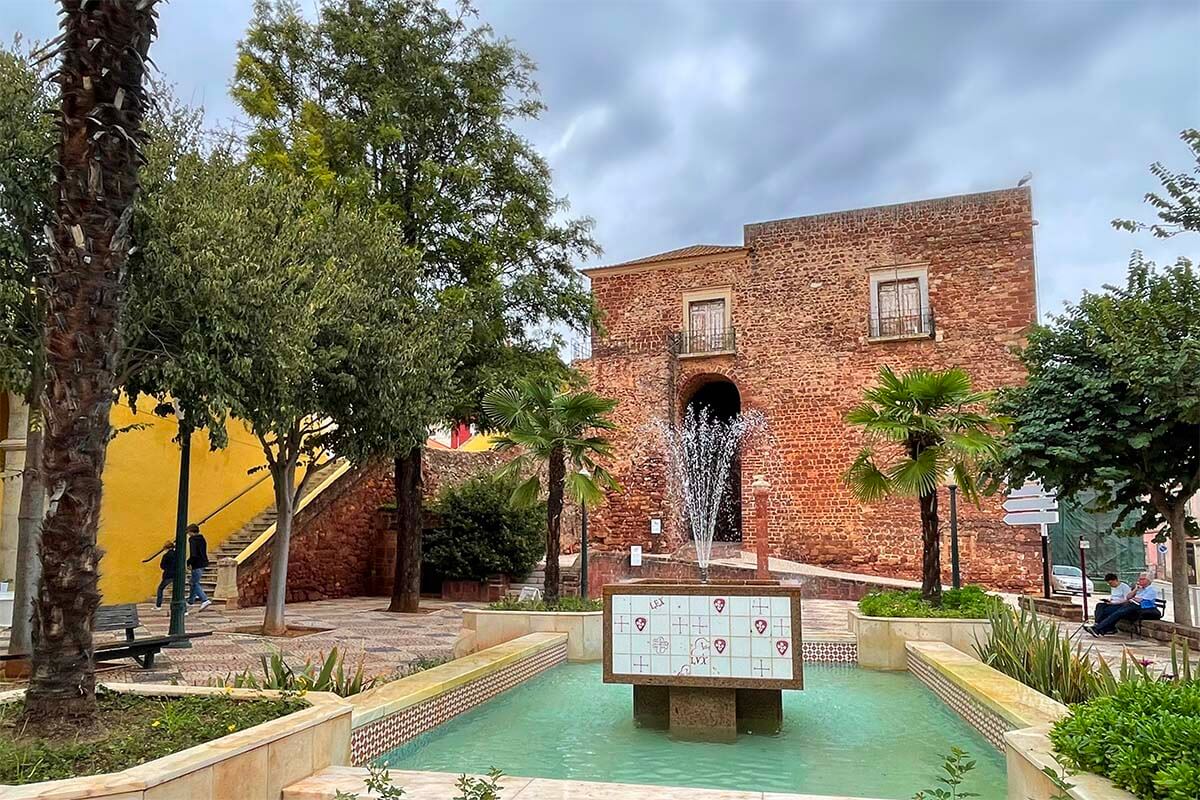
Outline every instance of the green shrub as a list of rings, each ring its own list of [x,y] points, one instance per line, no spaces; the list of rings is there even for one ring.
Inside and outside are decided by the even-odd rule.
[[[236,675],[228,675],[224,680],[212,682],[217,685],[239,688],[277,690],[293,692],[309,691],[332,692],[344,697],[353,695],[374,687],[376,678],[364,678],[362,661],[352,673],[345,667],[344,657],[335,646],[327,656],[321,656],[320,668],[308,659],[298,671],[286,663],[281,652],[277,651],[268,656],[261,656],[262,677],[257,676],[248,670]]]
[[[987,617],[990,610],[1002,604],[1001,599],[988,594],[982,587],[971,585],[943,591],[940,606],[935,606],[924,600],[919,590],[871,592],[859,601],[859,609],[865,616],[888,617],[950,618],[982,619]]]
[[[488,605],[489,610],[511,611],[595,612],[603,610],[603,602],[599,599],[585,599],[567,596],[561,598],[555,603],[549,604],[541,600],[519,600],[512,598],[505,598]]]
[[[545,552],[546,508],[543,503],[527,508],[515,508],[509,503],[517,481],[484,477],[469,480],[459,485],[446,488],[431,509],[438,518],[437,526],[425,531],[423,542],[423,566],[433,574],[447,580],[483,580],[492,575],[503,574],[519,577],[526,576]]]
[[[1171,682],[1135,680],[1119,683],[1111,694],[1074,706],[1069,715],[1055,724],[1050,734],[1056,752],[1073,768],[1103,775],[1144,800],[1196,800],[1200,792],[1200,681]]]

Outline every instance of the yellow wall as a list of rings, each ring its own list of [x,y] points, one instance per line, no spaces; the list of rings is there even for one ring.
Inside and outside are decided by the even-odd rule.
[[[152,596],[160,576],[156,558],[146,565],[140,562],[174,536],[180,447],[171,439],[178,433],[174,418],[161,418],[145,410],[135,414],[125,405],[113,408],[111,420],[115,430],[134,424],[147,427],[121,433],[109,444],[103,478],[104,487],[98,541],[105,553],[100,565],[100,587],[104,604],[143,601]],[[266,474],[263,470],[247,475],[248,470],[265,462],[261,447],[251,433],[237,421],[229,420],[229,446],[213,453],[203,432],[192,435],[189,505],[189,521],[199,520]],[[274,502],[269,477],[202,527],[212,555],[223,541]]]
[[[494,439],[491,435],[479,434],[475,434],[459,447],[460,450],[467,452],[479,452],[491,450],[494,443]]]

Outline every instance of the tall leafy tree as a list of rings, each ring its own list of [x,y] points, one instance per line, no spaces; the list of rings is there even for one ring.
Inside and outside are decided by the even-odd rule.
[[[1045,325],[1034,329],[1021,356],[1029,373],[1026,385],[1003,392],[999,409],[1016,420],[1005,454],[1005,468],[1015,482],[1033,474],[1066,498],[1094,489],[1100,497],[1092,504],[1101,510],[1120,511],[1119,522],[1131,533],[1143,534],[1165,528],[1170,542],[1175,621],[1193,624],[1188,598],[1186,540],[1200,532],[1185,508],[1200,488],[1200,278],[1187,261],[1159,270],[1135,252],[1124,287],[1107,286],[1102,293],[1088,293]]]
[[[121,304],[121,278],[129,248],[129,234],[141,163],[142,121],[148,102],[144,82],[149,47],[156,34],[156,0],[108,0],[103,3],[61,0],[60,63],[55,77],[61,94],[52,219],[50,226],[51,267],[45,281],[46,305],[43,477],[51,503],[41,531],[40,553],[43,572],[39,581],[32,628],[32,673],[25,699],[25,712],[32,720],[88,719],[96,712],[92,625],[99,600],[96,535],[102,489],[101,474],[110,433],[109,413],[114,393],[114,359],[118,344]]]
[[[582,505],[594,505],[602,499],[604,492],[619,489],[616,479],[595,459],[610,456],[613,449],[603,433],[616,427],[609,417],[617,402],[588,391],[561,390],[552,380],[523,379],[513,386],[494,389],[485,396],[482,404],[491,427],[498,431],[494,445],[499,452],[515,451],[516,455],[500,472],[500,478],[522,477],[512,496],[513,505],[526,508],[538,502],[542,495],[542,475],[544,471],[547,512],[546,559],[544,593],[547,602],[556,602],[560,592],[559,566],[561,522],[565,496]]]
[[[863,502],[872,503],[893,495],[919,498],[922,539],[922,594],[928,601],[940,602],[942,587],[937,488],[951,470],[965,499],[978,503],[983,472],[1001,452],[996,434],[1005,427],[1006,419],[989,414],[990,393],[972,390],[970,376],[962,369],[939,371],[915,369],[899,375],[886,366],[881,368],[877,385],[865,391],[863,401],[848,413],[847,422],[861,428],[869,441],[846,472],[845,481],[852,493]]]
[[[154,316],[174,316],[183,348],[154,362],[155,381],[185,401],[204,403],[185,407],[189,414],[226,408],[258,437],[273,484],[277,513],[264,631],[275,635],[285,631],[286,578],[295,506],[313,473],[334,453],[354,454],[376,435],[387,435],[391,418],[405,416],[413,396],[449,379],[450,362],[442,348],[455,342],[454,321],[447,327],[418,282],[415,263],[387,221],[353,203],[339,200],[301,176],[265,172],[222,149],[206,156],[189,155],[176,162],[170,193],[148,212],[153,218],[142,264],[141,301],[163,306]]]
[[[0,50],[0,392],[10,392],[23,398],[28,408],[25,455],[18,512],[18,540],[15,574],[13,620],[9,645],[9,653],[30,653],[32,606],[38,576],[37,537],[45,504],[45,495],[40,476],[42,426],[41,403],[44,375],[44,353],[42,344],[45,310],[45,278],[49,261],[45,231],[49,222],[53,162],[47,155],[56,141],[51,111],[56,101],[44,70],[32,56],[21,51],[18,45],[11,50]]]
[[[1184,232],[1200,233],[1200,129],[1185,129],[1180,134],[1180,138],[1190,150],[1195,163],[1191,169],[1186,171],[1175,171],[1158,162],[1150,164],[1150,173],[1161,183],[1161,192],[1148,192],[1143,199],[1156,210],[1159,222],[1147,224],[1130,220],[1112,220],[1115,228],[1131,231],[1149,230],[1157,238],[1169,238]]]
[[[443,298],[450,297],[468,326],[453,380],[440,387],[443,403],[430,404],[419,438],[401,430],[379,442],[396,456],[398,551],[392,611],[414,611],[419,600],[421,448],[413,445],[433,423],[477,419],[483,394],[517,374],[564,375],[553,325],[586,329],[594,322],[594,306],[572,266],[599,250],[590,236],[591,220],[565,218],[566,202],[554,194],[548,165],[513,128],[542,111],[529,58],[475,21],[473,9],[466,2],[450,9],[434,0],[322,0],[316,20],[306,20],[294,2],[257,0],[251,25],[241,45],[232,93],[254,126],[249,143],[254,158],[266,168],[301,172],[344,195],[365,197],[393,221],[405,246],[419,258],[422,283]],[[498,377],[496,364],[504,364],[507,375]]]

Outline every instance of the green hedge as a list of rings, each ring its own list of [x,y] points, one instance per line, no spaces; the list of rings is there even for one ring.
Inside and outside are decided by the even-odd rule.
[[[1103,775],[1144,800],[1194,800],[1200,797],[1200,681],[1173,682],[1134,680],[1119,683],[1114,693],[1073,706],[1070,715],[1056,723],[1049,735],[1055,749],[1070,767]]]
[[[591,612],[603,610],[603,602],[599,599],[585,599],[567,596],[562,597],[555,603],[549,604],[542,600],[518,600],[514,598],[507,598],[492,603],[488,606],[489,610],[510,611],[540,611],[563,612]]]
[[[924,600],[919,590],[874,592],[867,595],[859,601],[859,609],[865,616],[887,617],[950,618],[985,619],[989,611],[1002,601],[998,598],[987,594],[982,587],[970,585],[957,589],[943,591],[940,606],[935,606]]]
[[[526,508],[513,508],[509,502],[515,486],[514,480],[501,480],[490,476],[470,480],[444,490],[431,509],[438,519],[437,526],[426,530],[423,539],[423,568],[442,579],[453,580],[483,580],[498,573],[521,578],[527,575],[544,553],[546,530],[546,509],[544,504]]]

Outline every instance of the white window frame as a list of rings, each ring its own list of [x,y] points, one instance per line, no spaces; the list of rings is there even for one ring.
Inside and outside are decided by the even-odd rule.
[[[930,309],[928,277],[928,267],[924,265],[909,265],[873,268],[869,272],[869,286],[870,320],[877,320],[879,315],[879,296],[878,291],[880,284],[917,278],[919,287],[922,315],[929,313]],[[929,330],[924,332],[897,336],[877,336],[872,339],[927,338],[931,335]]]

